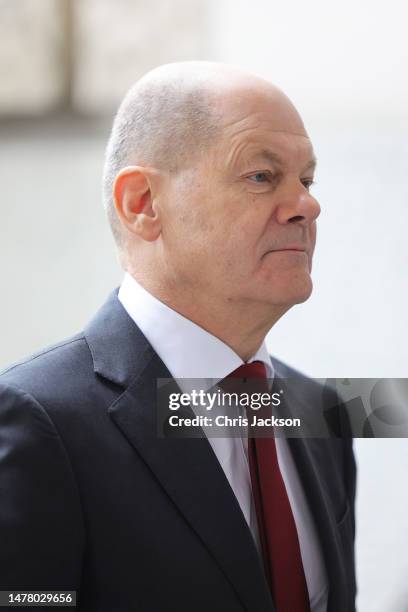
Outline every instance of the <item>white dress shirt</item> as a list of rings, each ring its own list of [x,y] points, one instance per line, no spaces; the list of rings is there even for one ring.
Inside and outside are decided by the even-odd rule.
[[[219,339],[166,305],[147,291],[130,275],[126,273],[119,291],[118,298],[129,315],[140,329],[175,379],[199,379],[203,389],[206,381],[208,389],[244,363],[240,357],[228,346]],[[311,605],[312,612],[327,612],[328,582],[317,533],[289,447],[285,438],[277,437],[276,444],[278,461],[287,492],[297,529],[302,559]],[[242,438],[224,437],[209,437],[208,440],[230,484],[260,552],[259,538],[245,442]],[[274,374],[272,364],[264,342],[249,362],[260,360],[266,365],[268,378],[273,378]]]

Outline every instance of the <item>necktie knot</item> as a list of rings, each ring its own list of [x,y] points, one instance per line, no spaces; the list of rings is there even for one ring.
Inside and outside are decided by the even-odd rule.
[[[228,375],[227,378],[240,378],[244,379],[248,378],[253,379],[253,378],[260,379],[267,379],[267,374],[266,367],[264,363],[260,361],[252,361],[254,362],[244,364],[240,366],[235,370]]]
[[[225,391],[249,394],[249,396],[256,393],[269,393],[269,385],[267,377],[267,370],[265,364],[261,361],[257,360],[250,363],[246,363],[240,366],[226,377],[223,380],[220,385]],[[251,415],[252,410],[249,410],[249,415]]]

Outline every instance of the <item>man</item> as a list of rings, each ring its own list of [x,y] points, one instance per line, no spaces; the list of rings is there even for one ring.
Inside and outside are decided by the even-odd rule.
[[[311,191],[315,161],[312,145],[297,111],[283,93],[267,81],[223,64],[191,62],[162,66],[146,75],[129,91],[116,116],[106,156],[104,190],[106,208],[126,278],[81,333],[7,370],[0,378],[1,466],[1,590],[77,590],[78,609],[89,611],[158,611],[347,612],[355,611],[354,544],[355,467],[350,439],[270,439],[265,443],[235,438],[160,438],[156,428],[156,391],[159,378],[230,380],[233,376],[283,378],[294,372],[268,354],[263,340],[270,329],[290,307],[306,300],[312,291],[311,268],[319,206]],[[321,388],[315,383],[313,394],[298,401],[301,411],[313,410]]]

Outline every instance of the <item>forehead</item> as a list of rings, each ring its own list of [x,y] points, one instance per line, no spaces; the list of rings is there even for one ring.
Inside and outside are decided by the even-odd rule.
[[[232,139],[226,146],[225,162],[228,167],[240,169],[252,164],[258,164],[302,171],[309,169],[313,170],[317,163],[311,142],[307,136],[285,132],[269,132],[263,130],[259,133],[245,134],[236,139]]]
[[[219,150],[228,166],[234,166],[247,163],[251,161],[266,161],[270,163],[292,166],[311,164],[314,159],[313,146],[303,124],[302,120],[290,101],[283,94],[272,91],[261,95],[241,95],[226,107],[222,128],[220,133]]]

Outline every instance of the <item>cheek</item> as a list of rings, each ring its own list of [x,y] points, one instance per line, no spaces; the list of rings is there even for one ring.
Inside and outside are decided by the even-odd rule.
[[[169,258],[173,260],[180,269],[189,270],[189,276],[196,270],[196,275],[203,274],[208,267],[217,267],[217,258],[221,258],[220,247],[223,242],[219,225],[211,214],[206,213],[205,201],[197,199],[190,199],[185,205],[180,203],[175,214],[170,220],[167,233],[167,249]]]
[[[256,205],[256,198],[247,198],[243,208],[242,197],[237,198],[235,194],[224,194],[221,198],[219,193],[214,193],[198,188],[194,193],[190,192],[182,200],[178,201],[170,221],[172,227],[171,238],[172,243],[183,257],[189,258],[190,262],[200,266],[203,273],[210,268],[215,276],[228,274],[232,278],[237,279],[254,266],[254,262],[259,236],[262,232],[261,221],[253,209]]]

